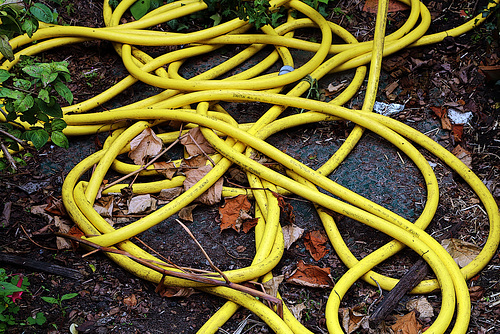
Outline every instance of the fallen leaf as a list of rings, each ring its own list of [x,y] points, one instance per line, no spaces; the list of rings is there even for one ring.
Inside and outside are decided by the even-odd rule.
[[[322,231],[312,231],[307,233],[304,237],[304,244],[306,248],[309,252],[315,261],[318,261],[326,255],[330,251],[324,246],[329,241],[325,234],[322,233]]]
[[[441,244],[446,251],[450,254],[455,261],[460,267],[464,267],[474,260],[481,250],[478,246],[468,242],[459,239],[451,238],[449,239],[445,239],[441,241]]]
[[[173,188],[163,189],[159,192],[161,193],[157,196],[158,200],[169,201],[173,200],[183,192],[183,188],[181,187],[175,187]]]
[[[301,303],[293,305],[289,305],[287,306],[290,312],[291,312],[295,319],[298,319],[299,321],[303,318],[302,317],[303,310],[307,308],[304,301],[304,303]]]
[[[54,217],[46,213],[45,209],[48,205],[47,204],[43,204],[43,205],[32,206],[30,209],[30,213],[40,216],[49,224],[53,223]]]
[[[471,300],[472,301],[477,301],[482,299],[485,292],[484,288],[476,285],[469,288],[469,292]]]
[[[123,303],[129,308],[130,308],[134,307],[137,303],[137,299],[135,295],[136,294],[131,294],[123,299]]]
[[[333,280],[330,275],[330,268],[321,268],[317,266],[305,264],[301,259],[297,265],[296,271],[287,279],[287,282],[303,286],[313,287],[320,288],[326,288],[334,286]]]
[[[154,199],[152,198],[150,194],[143,194],[145,195],[140,195],[132,197],[129,202],[128,205],[128,213],[131,214],[138,214],[143,213],[152,208]]]
[[[432,306],[425,297],[422,297],[418,298],[409,300],[407,304],[406,303],[406,307],[408,311],[417,311],[419,315],[419,319],[426,318],[432,318],[434,315],[434,310]]]
[[[244,220],[241,228],[244,233],[247,233],[254,227],[258,224],[258,219],[260,218],[253,218],[250,216],[249,218]]]
[[[112,216],[113,211],[114,207],[114,197],[112,196],[103,196],[96,201],[93,206],[94,210],[99,214],[104,217],[108,217],[111,218]]]
[[[199,154],[199,155],[192,156],[183,159],[180,166],[180,170],[183,171],[204,166],[208,160],[206,156],[204,155]]]
[[[211,154],[216,152],[211,145],[207,142],[202,133],[199,127],[196,127],[189,130],[187,135],[181,139],[181,144],[184,145],[186,152],[191,156],[202,154]]]
[[[144,165],[148,157],[153,157],[159,154],[162,148],[163,144],[160,138],[158,138],[151,128],[147,128],[134,138],[130,143],[131,150],[128,154],[129,158],[133,160],[135,164],[140,165]]]
[[[399,85],[398,81],[395,81],[390,84],[386,86],[385,90],[386,96],[388,96],[393,93],[393,92]]]
[[[462,140],[463,132],[463,128],[464,128],[463,124],[452,124],[451,127],[451,131],[455,141],[457,142],[461,142]]]
[[[334,84],[330,83],[327,88],[326,91],[326,95],[329,96],[333,95],[345,87],[346,84],[345,83],[341,83],[337,85],[332,85]]]
[[[284,275],[280,275],[278,276],[274,276],[269,280],[265,282],[262,283],[263,286],[266,293],[272,296],[276,297],[278,292],[279,286],[283,281],[284,279]]]
[[[359,312],[360,307],[355,307],[353,308],[339,308],[339,313],[342,323],[342,325],[347,334],[353,333],[361,327],[363,329],[369,329],[369,321],[367,315]]]
[[[177,169],[174,163],[172,162],[156,162],[153,164],[156,171],[162,175],[164,175],[167,179],[171,180],[177,171]]]
[[[188,221],[193,222],[193,218],[192,213],[194,209],[199,205],[197,204],[193,204],[184,207],[180,210],[178,214],[180,219]]]
[[[66,211],[63,203],[61,199],[58,199],[51,196],[50,198],[49,196],[49,202],[47,206],[44,210],[49,213],[49,214],[62,216],[66,215]]]
[[[422,326],[417,320],[414,312],[413,311],[403,316],[396,316],[397,320],[395,324],[390,327],[395,333],[400,334],[418,334]]]
[[[213,205],[221,201],[222,193],[223,179],[221,178],[206,191],[197,198],[198,202],[209,205]],[[209,164],[195,169],[185,171],[186,178],[183,183],[184,189],[187,190],[192,187],[206,175],[212,168]]]
[[[471,153],[458,144],[452,151],[451,153],[453,154],[461,161],[470,169],[472,168],[472,157]]]
[[[196,292],[193,288],[178,287],[172,286],[162,286],[162,288],[158,289],[158,287],[156,292],[160,294],[160,296],[169,298],[176,297],[188,297],[192,295]]]
[[[287,225],[282,228],[285,246],[288,250],[290,246],[303,235],[304,229],[301,228],[294,224],[291,224]]]
[[[388,9],[388,13],[393,12],[402,11],[410,9],[408,6],[395,0],[389,0]],[[376,14],[377,13],[378,5],[378,0],[366,0],[365,4],[363,8],[363,11]]]
[[[57,228],[58,228],[58,232],[62,233],[67,234],[70,230],[72,223],[70,220],[62,218],[58,216],[54,216],[54,223]],[[61,250],[66,249],[73,249],[73,246],[70,240],[60,237],[56,237],[56,243],[57,249]]]
[[[286,202],[283,197],[280,194],[273,192],[273,195],[277,198],[281,213],[282,213],[284,221],[292,225],[295,221],[295,216],[293,208],[290,203]]]
[[[248,200],[246,195],[239,195],[234,197],[225,199],[225,204],[219,208],[219,214],[221,219],[221,223],[220,227],[221,231],[226,229],[231,228],[238,232],[240,231],[243,223],[245,219],[253,219],[247,212],[251,209],[251,205]]]
[[[447,112],[445,108],[441,107],[430,106],[429,108],[440,118],[442,118]]]
[[[240,245],[236,247],[236,251],[239,253],[241,253],[245,251],[246,249],[246,247],[242,245]]]

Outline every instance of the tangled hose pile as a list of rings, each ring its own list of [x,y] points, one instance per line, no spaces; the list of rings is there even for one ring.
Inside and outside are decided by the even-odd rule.
[[[226,278],[235,283],[271,279],[271,271],[278,263],[284,250],[277,198],[265,189],[296,194],[314,203],[330,240],[338,255],[350,269],[336,284],[325,307],[329,333],[343,333],[338,317],[338,310],[342,297],[359,277],[388,291],[399,281],[370,270],[375,266],[407,246],[424,258],[434,272],[436,279],[422,281],[413,293],[442,292],[442,306],[438,317],[426,333],[444,333],[452,325],[451,333],[467,333],[471,306],[466,280],[477,274],[489,261],[498,247],[500,236],[500,219],[497,206],[491,194],[477,176],[452,154],[431,139],[410,127],[395,120],[372,112],[377,90],[382,58],[405,48],[440,42],[445,36],[458,36],[484,21],[481,15],[461,26],[445,32],[424,36],[431,22],[429,10],[417,0],[403,0],[412,8],[407,20],[395,33],[385,36],[387,0],[379,0],[374,41],[360,43],[342,27],[327,21],[317,12],[298,0],[271,0],[271,9],[281,6],[300,12],[302,18],[288,17],[287,22],[276,28],[264,26],[259,33],[246,34],[251,27],[247,22],[237,19],[194,33],[165,33],[147,28],[205,9],[206,5],[199,0],[183,0],[164,5],[136,21],[119,25],[120,18],[136,0],[122,0],[115,11],[104,1],[105,28],[97,28],[44,25],[30,38],[24,35],[10,41],[13,48],[18,50],[15,61],[3,63],[2,68],[11,69],[21,55],[33,55],[55,47],[97,39],[111,41],[130,74],[110,89],[86,101],[63,108],[67,125],[66,135],[81,135],[113,130],[101,150],[84,159],[68,174],[63,186],[63,201],[70,216],[92,243],[108,247],[115,247],[141,259],[163,262],[129,241],[133,237],[161,222],[192,202],[221,178],[231,165],[236,164],[246,172],[252,190],[248,191],[256,201],[256,216],[260,218],[255,233],[256,253],[251,266],[224,272]],[[195,185],[169,203],[145,217],[118,229],[113,228],[94,210],[93,204],[109,168],[125,174],[142,167],[119,162],[116,157],[130,150],[130,141],[147,128],[167,121],[179,121],[191,127],[199,126],[204,136],[217,152],[211,158],[215,164],[209,173]],[[345,159],[366,128],[389,141],[410,158],[422,173],[427,189],[427,200],[421,216],[413,223],[337,184],[327,177]],[[439,192],[436,178],[429,164],[412,143],[428,150],[460,175],[480,198],[489,217],[490,235],[480,254],[468,265],[460,269],[441,245],[424,231],[432,219],[438,206]],[[122,255],[109,253],[109,257],[124,268],[144,279],[173,286],[193,287],[225,298],[229,301],[200,329],[199,333],[214,333],[241,305],[255,313],[277,333],[310,333],[285,307],[283,319],[255,297],[224,286],[212,286],[175,277],[167,277]],[[341,119],[357,124],[344,143],[320,169],[313,170],[264,141],[270,135],[296,126]],[[356,259],[344,243],[329,211],[341,213],[391,236],[394,240],[360,260]],[[300,97],[310,88],[311,80],[301,80],[307,77],[318,80],[328,73],[356,69],[355,76],[347,88],[329,104]],[[178,72],[185,59],[202,55],[228,44],[249,45],[228,61],[190,79],[183,78]],[[103,112],[92,111],[138,81],[163,89],[161,93],[134,103]],[[262,102],[271,106],[254,124],[239,124],[219,105],[219,101],[234,102]],[[290,48],[314,52],[313,56],[303,65],[287,73],[262,74],[275,63],[295,67]],[[170,181],[133,183],[134,194],[153,193],[181,185],[185,178],[178,176]],[[223,79],[217,79],[268,46],[273,45],[275,50],[261,62],[247,70]],[[362,111],[343,107],[359,90],[366,74],[368,62],[370,68]],[[250,157],[256,151],[270,157],[286,168],[286,175],[265,167]],[[314,43],[293,38],[294,30],[304,28],[319,29],[322,42]],[[176,50],[154,58],[141,50],[140,46],[183,46]],[[279,118],[287,107],[304,108],[307,112]],[[159,134],[164,143],[175,142],[179,132]],[[103,193],[117,193],[128,184],[119,184],[106,189]],[[80,181],[81,175],[96,166],[88,182]],[[157,173],[151,165],[139,174],[144,177]],[[224,196],[245,192],[239,189],[224,188]],[[332,44],[333,34],[343,39],[346,44]],[[337,197],[320,192],[320,187]]]

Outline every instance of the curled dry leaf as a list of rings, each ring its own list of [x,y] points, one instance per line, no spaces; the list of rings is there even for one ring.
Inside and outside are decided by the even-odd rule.
[[[70,231],[72,223],[71,221],[63,218],[58,217],[60,216],[55,216],[54,219],[54,223],[57,228],[58,228],[58,232],[66,234]],[[57,249],[61,250],[64,249],[71,249],[74,247],[73,246],[70,240],[60,237],[56,237],[56,241]]]
[[[221,201],[222,195],[223,179],[219,179],[219,180],[200,196],[197,199],[198,202],[209,205],[213,205]],[[185,191],[192,187],[196,185],[212,168],[210,165],[206,165],[199,168],[185,171],[186,177],[183,184]]]
[[[441,241],[441,244],[445,249],[452,257],[455,261],[460,267],[464,267],[474,260],[481,250],[479,247],[471,243],[460,240],[460,239],[451,238],[449,239],[445,239]]]
[[[131,294],[123,299],[123,303],[129,308],[131,308],[137,305],[137,299],[135,295],[136,294]]]
[[[326,288],[331,287],[334,285],[332,277],[330,275],[330,268],[321,268],[317,266],[305,264],[301,259],[297,265],[297,269],[286,282],[304,286],[320,288]]]
[[[410,311],[417,311],[419,315],[419,318],[430,318],[434,316],[434,311],[432,306],[425,297],[422,297],[418,298],[409,300],[407,304],[406,303],[406,308]]]
[[[181,144],[184,145],[186,152],[191,156],[203,154],[211,154],[216,152],[211,145],[207,142],[202,133],[199,127],[197,127],[189,130],[187,135],[181,139]]]
[[[114,207],[114,197],[112,196],[104,196],[100,198],[95,202],[93,207],[96,212],[102,216],[111,218],[112,216],[113,211]]]
[[[284,241],[286,249],[289,249],[290,246],[303,235],[304,229],[303,229],[299,227],[294,224],[288,224],[282,228],[283,232]]]
[[[226,229],[231,228],[238,232],[241,230],[243,223],[247,220],[251,220],[251,225],[243,226],[245,233],[252,227],[256,225],[257,221],[250,216],[248,212],[251,208],[251,204],[248,200],[246,195],[239,195],[234,197],[225,199],[225,204],[219,208],[219,212],[221,220],[221,226],[220,224],[221,231]]]
[[[148,157],[153,157],[159,154],[161,151],[163,144],[160,138],[158,138],[151,128],[147,128],[134,138],[130,143],[131,150],[128,154],[129,158],[133,160],[135,164],[140,165],[144,165]]]
[[[320,231],[312,231],[307,233],[304,237],[304,243],[307,250],[308,250],[315,261],[318,261],[326,255],[330,251],[324,246],[328,242],[328,238]]]
[[[129,201],[128,206],[128,213],[131,214],[138,214],[143,213],[153,208],[155,204],[153,199],[150,194],[146,194],[144,195],[139,195],[134,197]]]
[[[390,327],[395,333],[406,334],[419,334],[422,326],[416,318],[414,310],[413,311],[403,316],[396,316],[397,320],[395,324]]]
[[[279,286],[283,281],[284,279],[284,275],[280,275],[278,276],[274,276],[269,280],[265,282],[262,283],[263,286],[266,293],[272,296],[276,297],[278,292]]]
[[[159,290],[157,287],[157,292],[163,297],[171,298],[172,297],[188,297],[195,293],[196,292],[193,288],[189,288],[170,286],[162,286]]]
[[[155,170],[166,177],[167,179],[171,180],[177,171],[177,169],[174,163],[172,162],[156,162],[152,165],[154,165]]]
[[[208,160],[206,156],[200,154],[200,155],[191,156],[183,159],[180,166],[180,170],[183,172],[190,169],[205,166]]]
[[[341,319],[343,327],[347,334],[353,333],[361,327],[363,329],[369,329],[369,321],[367,315],[359,312],[360,307],[356,307],[352,308],[339,308],[339,315]]]
[[[287,306],[290,311],[295,318],[300,321],[302,318],[302,316],[303,310],[307,308],[308,307],[304,304],[306,303],[298,303],[300,304],[290,305]]]
[[[191,204],[193,205],[186,206],[181,209],[178,214],[180,219],[188,221],[193,222],[193,217],[192,213],[194,209],[199,205],[197,204]]]
[[[471,153],[458,144],[452,151],[451,153],[453,154],[469,168],[472,168],[472,157]]]
[[[183,188],[181,187],[175,187],[173,188],[163,189],[159,192],[161,193],[157,196],[158,200],[166,201],[170,201],[174,199],[178,196],[183,192]]]

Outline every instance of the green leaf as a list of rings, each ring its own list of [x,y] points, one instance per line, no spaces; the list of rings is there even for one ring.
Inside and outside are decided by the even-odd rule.
[[[12,47],[11,46],[9,43],[8,37],[4,35],[0,35],[0,53],[6,58],[10,61],[12,61],[15,59]]]
[[[36,18],[40,21],[47,23],[53,23],[53,15],[51,9],[47,6],[41,3],[34,3],[29,9],[30,13]]]
[[[51,304],[58,304],[58,300],[52,297],[41,296],[42,300],[43,300]]]
[[[218,26],[216,25],[220,24],[221,20],[222,20],[222,16],[219,14],[217,13],[215,14],[211,16],[210,15],[210,19],[212,19],[214,23],[214,26]]]
[[[56,145],[63,148],[68,149],[69,147],[69,143],[67,138],[62,131],[53,131],[51,134],[51,141]],[[65,294],[63,297],[64,298]]]
[[[42,147],[46,144],[50,137],[47,131],[43,129],[37,129],[35,130],[29,130],[29,132],[32,132],[30,138],[31,136],[31,141],[35,147],[36,149],[40,149]]]
[[[163,0],[151,0],[150,6],[150,10],[153,10],[159,8],[162,4],[163,6]]]
[[[25,66],[22,70],[27,74],[32,77],[42,79],[44,75],[43,73],[46,72],[45,76],[46,75],[48,75],[49,71],[48,65],[43,63],[36,63],[38,64],[33,64]]]
[[[17,100],[23,98],[24,98],[24,93],[17,90],[12,90],[4,87],[0,87],[0,97],[11,98],[9,99]]]
[[[130,7],[130,11],[133,16],[137,21],[141,18],[149,11],[151,4],[150,0],[138,0]]]
[[[43,88],[39,91],[38,98],[47,103],[51,102],[50,101],[49,93],[47,89]]]
[[[22,30],[29,36],[27,37],[32,37],[34,32],[38,29],[39,25],[39,24],[38,20],[30,18],[28,18],[23,22],[22,26]]]
[[[4,170],[8,168],[8,164],[3,160],[0,160],[0,170]]]
[[[58,118],[54,119],[53,119],[51,123],[52,131],[62,131],[65,127],[66,129],[67,125],[66,122],[62,119]]]
[[[1,69],[0,70],[0,82],[3,82],[7,80],[11,77],[11,75],[7,70]]]
[[[34,100],[32,96],[28,94],[26,94],[22,99],[14,101],[14,106],[17,112],[24,112],[31,108],[34,104]]]
[[[73,95],[70,89],[60,80],[56,80],[54,83],[54,88],[58,94],[62,97],[70,104],[74,103],[73,102]]]
[[[39,109],[49,116],[58,118],[62,118],[63,116],[62,110],[60,106],[54,97],[50,97],[50,99],[49,103],[47,103],[39,99],[36,99],[37,107],[38,105]]]
[[[61,301],[71,299],[79,295],[78,293],[69,293],[67,294],[66,294],[61,297]]]
[[[7,282],[1,281],[0,282],[0,297],[1,295],[8,296],[6,295],[11,295],[15,292],[16,292],[25,291],[13,284]]]
[[[32,85],[32,81],[27,80],[23,79],[15,78],[14,77],[13,82],[14,87],[19,88],[24,90],[28,90],[30,89]]]
[[[69,71],[67,67],[68,66],[68,62],[64,61],[60,62],[53,62],[49,63],[50,70],[53,72],[64,72],[69,73]]]

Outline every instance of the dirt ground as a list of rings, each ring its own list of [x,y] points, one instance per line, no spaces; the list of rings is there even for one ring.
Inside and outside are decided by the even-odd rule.
[[[133,276],[100,253],[82,257],[84,250],[59,250],[56,245],[54,216],[64,219],[59,206],[62,181],[74,165],[99,148],[106,134],[71,139],[69,151],[48,145],[34,154],[16,174],[0,173],[0,213],[11,207],[0,228],[0,251],[2,255],[11,255],[67,268],[66,276],[47,273],[43,268],[36,269],[20,264],[0,263],[8,273],[23,273],[30,281],[29,291],[17,302],[20,307],[19,320],[42,311],[48,320],[44,326],[9,327],[8,333],[67,333],[71,324],[77,324],[81,333],[195,333],[225,301],[221,298],[198,292],[187,297],[162,297],[155,290],[155,285]],[[449,38],[438,44],[405,50],[385,59],[377,101],[405,104],[405,109],[393,117],[420,130],[452,152],[459,145],[472,169],[489,188],[498,204],[500,196],[499,86],[495,84],[494,73],[483,71],[479,67],[499,65],[500,49],[495,19],[490,18],[485,25],[458,38]],[[372,133],[366,133],[351,155],[330,178],[412,221],[422,212],[425,193],[421,177],[413,164],[401,156],[384,140]],[[467,184],[434,157],[424,152],[427,159],[432,163],[441,188],[440,206],[428,231],[436,239],[456,238],[481,246],[485,243],[489,229],[487,218]],[[108,42],[89,42],[63,50],[54,50],[43,56],[48,60],[68,59],[73,81],[70,86],[77,102],[85,100],[116,83],[126,71]],[[196,207],[189,227],[221,271],[248,266],[255,250],[253,232],[221,231],[218,205]],[[319,167],[342,142],[353,126],[345,121],[304,126],[269,138],[269,142],[312,167]],[[468,333],[500,333],[500,254],[498,250],[491,262],[475,277],[468,282],[472,298],[472,317]],[[137,237],[177,265],[209,270],[209,265],[190,237],[175,221],[175,215]],[[302,305],[301,322],[314,333],[327,333],[324,311],[331,288],[308,288],[284,282],[279,290],[287,305]],[[325,245],[327,254],[319,260],[313,259],[302,238],[291,246],[273,271],[274,275],[289,275],[300,261],[331,270],[331,276],[336,282],[347,270],[329,243]],[[356,0],[331,1],[329,19],[357,34],[359,40],[372,39],[374,15],[363,10],[364,1]],[[446,0],[442,1],[423,1],[431,12],[433,23],[429,33],[445,30],[465,22],[468,15],[479,12],[487,2],[476,0],[461,1]],[[338,214],[336,220],[346,243],[356,256],[362,258],[389,240],[387,236]],[[100,1],[88,0],[57,8],[62,20],[70,25],[102,26]],[[341,307],[355,309],[364,314],[373,312],[382,299],[377,288],[360,281],[349,290]],[[245,309],[241,309],[220,329],[220,333],[267,333],[271,330],[257,317]],[[307,232],[323,230],[312,204],[290,196],[286,200],[293,208],[295,223]],[[381,273],[400,278],[418,258],[409,251],[404,251],[375,268]],[[461,108],[474,113],[471,121],[462,129],[448,129],[436,110],[443,106]],[[146,92],[144,86],[136,85],[102,108],[111,108],[134,100]],[[440,305],[440,294],[424,296],[435,311],[433,316],[418,318],[423,328],[433,323]],[[396,316],[408,313],[406,305],[415,296],[405,296],[386,320],[387,325],[394,324]],[[42,301],[41,296],[56,297],[78,292],[77,297],[62,302],[62,307]],[[390,13],[388,30],[396,29],[407,15],[408,11]],[[250,121],[260,115],[258,106],[243,115],[236,105],[234,115],[241,121]],[[340,83],[341,78],[329,76],[319,82],[322,92],[328,94],[327,85]],[[33,209],[45,204],[52,205],[52,214],[35,214]],[[351,102],[351,106],[362,106],[361,96]],[[369,333],[360,327],[356,332]],[[334,8],[341,8],[344,14],[340,14]]]

